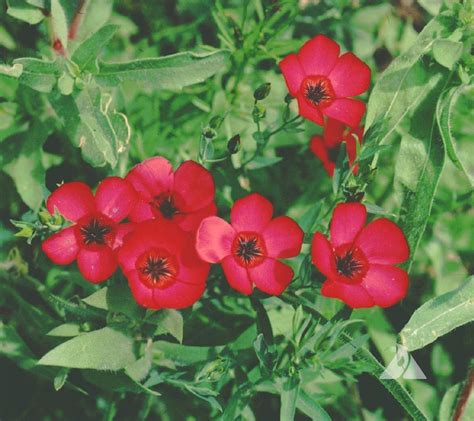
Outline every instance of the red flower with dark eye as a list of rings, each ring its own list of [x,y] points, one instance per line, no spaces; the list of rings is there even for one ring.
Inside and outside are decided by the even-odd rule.
[[[278,295],[284,291],[293,278],[293,270],[278,259],[297,256],[301,249],[303,238],[303,232],[297,224],[290,217],[282,216],[272,219],[273,207],[269,201],[260,195],[255,193],[236,201],[231,211],[231,224],[220,218],[213,216],[203,220],[197,232],[196,241],[196,250],[202,259],[210,263],[221,263],[224,272],[230,285],[238,291],[247,295],[252,293],[254,285],[267,294]]]
[[[201,260],[196,254],[193,236],[183,231],[175,224],[169,221],[163,219],[146,221],[136,224],[132,232],[125,237],[123,244],[118,253],[119,264],[127,278],[134,297],[138,304],[145,307],[154,309],[167,308],[182,308],[190,306],[200,298],[205,288],[205,284],[209,271],[209,265]]]
[[[340,56],[340,49],[337,43],[323,35],[318,35],[305,43],[297,54],[289,54],[278,64],[285,78],[287,86],[291,95],[297,98],[300,115],[320,125],[324,124],[323,115],[336,119],[354,128],[358,126],[366,108],[364,102],[349,97],[360,95],[369,88],[371,76],[370,68],[352,53],[348,52]]]
[[[310,148],[314,155],[321,160],[326,171],[332,177],[333,175],[342,142],[345,142],[350,166],[355,161],[357,150],[356,142],[362,143],[363,126],[352,130],[339,121],[332,119],[328,119],[324,127],[324,131],[322,136],[317,135],[312,137],[310,144]],[[356,164],[353,169],[354,174],[357,174],[358,168]]]
[[[64,184],[54,191],[49,197],[46,204],[48,210],[52,215],[56,210],[66,219],[75,223],[71,226],[66,228],[46,239],[42,244],[42,250],[55,264],[66,265],[76,260],[80,273],[89,281],[95,283],[102,282],[111,276],[116,270],[117,262],[114,250],[120,246],[124,235],[130,231],[132,224],[118,224],[126,218],[136,202],[136,193],[131,185],[127,181],[117,177],[108,177],[101,182],[94,197],[89,186],[81,182],[72,182]]]
[[[312,243],[312,262],[327,278],[322,287],[321,291],[322,295],[340,299],[353,308],[363,308],[375,306],[390,307],[405,297],[408,287],[408,273],[395,265],[407,260],[409,256],[409,248],[405,237],[401,229],[394,223],[385,218],[376,219],[365,226],[367,212],[365,206],[359,203],[346,203],[337,205],[334,211],[330,227],[330,241],[320,232],[315,233]]]
[[[172,221],[185,231],[195,231],[203,218],[216,214],[217,210],[214,202],[215,188],[213,177],[210,172],[200,165],[192,161],[185,161],[173,174],[173,169],[169,161],[161,157],[155,157],[146,160],[134,167],[125,178],[134,186],[139,195],[139,199],[129,218],[134,222],[139,222],[151,219],[163,219]]]

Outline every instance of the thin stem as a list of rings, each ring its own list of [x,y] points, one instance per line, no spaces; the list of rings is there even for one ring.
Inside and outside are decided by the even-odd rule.
[[[87,6],[88,2],[87,0],[79,0],[78,6],[75,13],[69,30],[69,34],[68,35],[69,39],[74,40],[77,34],[80,24],[85,13],[85,10]]]
[[[467,377],[465,383],[458,400],[457,403],[453,418],[453,421],[460,421],[463,417],[464,412],[467,406],[468,400],[474,389],[474,366],[469,369]]]

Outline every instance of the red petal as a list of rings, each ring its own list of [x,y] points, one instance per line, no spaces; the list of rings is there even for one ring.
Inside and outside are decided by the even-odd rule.
[[[84,278],[93,283],[98,283],[104,281],[108,278],[115,272],[117,264],[116,258],[112,250],[108,247],[102,247],[99,249],[94,251],[83,249],[80,250],[77,256],[77,263],[79,270],[84,277]]]
[[[147,201],[143,200],[138,200],[129,215],[129,219],[134,222],[140,222],[150,220],[156,217],[154,213],[153,213],[151,205]]]
[[[355,241],[355,245],[361,249],[367,258],[370,264],[384,264],[388,265],[401,263],[407,260],[409,256],[409,247],[403,232],[395,223],[385,218],[381,218],[371,222],[360,232]]]
[[[42,249],[52,262],[59,265],[66,265],[72,263],[75,259],[79,250],[75,233],[75,227],[68,227],[46,239],[42,244]]]
[[[337,205],[334,210],[330,226],[330,237],[332,246],[336,248],[341,245],[353,242],[357,235],[364,226],[366,220],[367,212],[365,206],[359,203],[342,203]]]
[[[362,282],[362,285],[372,297],[376,305],[383,307],[391,307],[406,296],[408,288],[408,276],[407,272],[395,266],[381,265],[375,265],[369,265],[369,269]]]
[[[224,220],[217,217],[213,216],[207,218],[202,221],[197,232],[196,239],[196,249],[200,257],[205,261],[211,263],[216,263],[220,261],[231,253],[231,247],[236,235],[234,228]]]
[[[82,217],[95,211],[95,203],[93,195],[90,188],[85,183],[79,182],[70,182],[62,185],[51,194],[47,200],[46,206],[49,212],[54,215],[55,207],[63,217],[72,221],[77,221]]]
[[[328,147],[332,147],[336,146],[341,143],[344,138],[344,132],[346,128],[344,124],[339,121],[334,119],[328,118],[324,127],[324,134],[323,134],[325,145]]]
[[[310,149],[313,153],[323,164],[324,168],[328,174],[328,175],[332,177],[334,172],[335,164],[329,160],[328,153],[322,137],[320,136],[313,136],[310,143]]]
[[[187,213],[181,214],[177,214],[172,218],[173,222],[177,224],[182,230],[189,232],[195,232],[204,218],[216,215],[217,211],[217,208],[214,202],[205,207],[194,212]]]
[[[160,308],[154,299],[153,294],[153,289],[148,287],[140,281],[137,271],[134,270],[126,274],[128,281],[129,286],[132,292],[133,297],[138,304],[144,307],[154,309],[158,309]]]
[[[336,267],[335,258],[332,246],[326,237],[320,232],[316,232],[313,237],[311,251],[312,261],[319,271],[325,275],[330,276],[334,272]]]
[[[185,240],[178,256],[179,272],[178,270],[177,279],[181,282],[192,284],[202,284],[206,282],[210,269],[210,265],[202,260],[197,254],[195,246],[195,240],[193,235],[188,235],[187,239]]]
[[[115,231],[115,237],[112,249],[115,250],[121,247],[122,247],[125,236],[132,232],[136,224],[132,223],[123,223],[118,225]]]
[[[247,270],[243,267],[239,265],[236,261],[233,256],[226,256],[222,261],[222,268],[229,284],[233,288],[238,291],[244,294],[249,295],[253,292],[253,286],[249,278]]]
[[[96,192],[95,201],[97,210],[109,217],[116,222],[118,222],[126,218],[136,203],[137,198],[137,194],[129,182],[118,177],[108,177],[101,182]]]
[[[297,56],[294,54],[288,54],[279,64],[280,69],[284,77],[289,91],[292,96],[296,96],[300,88],[302,82],[305,77],[305,75]]]
[[[179,210],[186,212],[196,211],[208,205],[214,200],[215,190],[214,180],[211,173],[202,166],[192,161],[186,161],[177,169],[174,176],[173,197]]]
[[[323,113],[328,116],[338,120],[348,125],[353,128],[359,126],[361,119],[365,112],[366,108],[365,103],[359,100],[347,98],[339,98],[341,99],[336,99],[328,106],[324,108]]]
[[[337,97],[350,97],[359,95],[368,90],[371,78],[371,72],[369,67],[352,53],[345,53],[338,59],[336,64],[329,75],[329,78],[333,87]]]
[[[173,169],[169,161],[161,157],[155,157],[146,160],[136,166],[130,171],[126,177],[126,180],[130,182],[143,199],[148,200],[164,191],[169,191],[173,182]]]
[[[184,283],[178,280],[166,288],[162,289],[157,288],[153,289],[153,296],[156,307],[154,308],[168,308],[179,309],[188,307],[194,304],[202,295],[205,289],[205,283],[193,284]]]
[[[373,307],[375,304],[372,298],[360,284],[348,284],[340,282],[333,282],[329,280],[326,280],[323,285],[321,290],[321,294],[327,297],[340,299],[352,308],[364,308]]]
[[[297,223],[287,216],[281,216],[272,220],[265,229],[262,234],[265,244],[268,256],[276,258],[288,258],[296,256],[300,253],[302,245],[304,233]]]
[[[340,51],[339,45],[334,41],[323,35],[318,35],[308,41],[303,45],[298,54],[298,57],[306,75],[328,75],[336,64]]]
[[[234,204],[231,210],[231,224],[237,232],[248,231],[261,232],[268,224],[272,218],[273,206],[270,201],[259,194],[253,193],[245,197],[237,200]]]
[[[294,274],[293,270],[287,265],[282,263],[277,260],[269,258],[266,258],[262,263],[252,268],[249,268],[249,275],[251,280],[257,288],[266,293],[272,295],[280,295],[292,281]]]
[[[310,106],[307,102],[302,95],[298,95],[297,97],[299,112],[301,116],[317,124],[322,126],[324,123],[323,117],[320,110],[318,108]]]

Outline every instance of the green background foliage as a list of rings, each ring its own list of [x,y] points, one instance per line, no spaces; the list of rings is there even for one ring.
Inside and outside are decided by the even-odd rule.
[[[6,419],[109,419],[313,419],[318,420],[451,419],[460,408],[470,380],[474,382],[473,277],[474,247],[472,191],[474,177],[472,51],[474,12],[470,1],[430,0],[414,2],[359,1],[181,0],[174,2],[125,1],[0,0],[0,77],[0,181],[2,188],[0,246],[0,419]],[[256,190],[274,202],[276,213],[295,217],[307,235],[302,255],[290,263],[298,275],[281,298],[256,293],[249,299],[231,290],[218,267],[212,269],[204,297],[190,309],[151,311],[136,306],[121,273],[97,287],[84,281],[74,265],[54,268],[40,252],[41,239],[61,227],[62,219],[41,212],[46,197],[59,183],[78,180],[94,185],[107,174],[124,176],[135,163],[159,154],[176,164],[191,158],[210,168],[216,181],[219,213],[226,218],[234,200]],[[370,64],[374,87],[363,98],[369,102],[358,176],[354,176],[341,153],[332,181],[308,149],[309,138],[322,129],[297,117],[296,103],[284,101],[287,91],[276,63],[317,33],[326,34]],[[319,295],[323,276],[313,269],[307,255],[313,231],[326,231],[334,204],[361,194],[371,217],[386,216],[403,227],[412,252],[404,267],[411,274],[408,297],[392,308],[351,311],[340,302]],[[379,379],[394,357],[396,342],[406,346],[426,375],[427,380]],[[462,408],[462,420],[474,419],[474,401],[471,397]],[[51,47],[59,39],[62,49]]]

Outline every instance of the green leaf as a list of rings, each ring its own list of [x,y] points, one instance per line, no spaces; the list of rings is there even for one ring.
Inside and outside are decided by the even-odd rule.
[[[188,346],[162,341],[153,342],[152,351],[153,359],[155,363],[165,360],[171,360],[174,364],[186,366],[187,365],[193,365],[213,359],[215,359],[224,348],[223,346],[204,347],[196,346]]]
[[[440,40],[435,40],[433,44],[433,56],[436,61],[443,66],[451,70],[461,57],[463,50],[463,43],[458,41],[454,41],[446,39],[442,39]]]
[[[62,158],[44,152],[42,148],[44,143],[52,130],[52,125],[48,122],[44,124],[37,122],[30,129],[27,133],[15,136],[1,143],[0,150],[4,158],[7,162],[4,161],[3,171],[9,175],[13,180],[20,196],[25,203],[34,211],[38,211],[42,204],[44,199],[44,190],[46,170],[52,166],[59,164]],[[13,149],[9,148],[13,145]]]
[[[276,156],[272,157],[262,156],[256,156],[246,167],[250,170],[255,170],[267,167],[272,166],[280,162],[284,158]]]
[[[443,397],[441,403],[439,410],[439,421],[449,421],[453,420],[454,411],[458,395],[461,389],[461,383],[458,383],[449,388]]]
[[[299,390],[299,381],[291,377],[287,377],[283,382],[281,390],[281,400],[280,417],[280,421],[292,421],[294,418],[296,410],[298,394]]]
[[[151,88],[158,89],[167,89],[178,90],[190,85],[202,82],[221,70],[225,65],[229,54],[227,51],[220,50],[212,52],[198,53],[187,52],[158,58],[140,59],[128,62],[120,63],[111,63],[99,62],[99,73],[95,75],[96,80],[101,84],[107,86],[115,86],[126,81],[131,81],[145,84]]]
[[[64,9],[59,0],[51,0],[51,20],[55,38],[60,40],[64,49],[68,48],[67,47],[68,41],[68,26],[66,14]]]
[[[88,38],[76,49],[71,57],[72,61],[77,64],[80,70],[86,69],[96,58],[100,52],[109,42],[119,27],[116,25],[106,25],[93,34]]]
[[[7,14],[17,19],[21,20],[30,24],[36,24],[42,21],[45,16],[40,9],[29,4],[24,0],[7,0]]]
[[[430,214],[438,184],[445,160],[445,149],[435,119],[435,107],[436,101],[446,82],[447,75],[441,73],[435,73],[429,80],[427,85],[431,85],[430,93],[419,106],[411,117],[407,131],[403,136],[395,171],[395,186],[400,185],[404,196],[402,205],[403,215],[401,226],[406,236],[410,249],[410,258],[405,266],[410,270]],[[421,120],[425,124],[418,124]]]
[[[18,79],[21,75],[23,71],[23,65],[18,63],[15,64],[11,66],[0,64],[0,74],[2,74]]]
[[[389,136],[407,113],[416,108],[418,104],[425,96],[430,87],[426,85],[426,78],[421,59],[430,51],[435,39],[449,36],[456,22],[452,15],[439,15],[428,23],[417,38],[415,44],[407,51],[396,58],[384,72],[374,87],[369,99],[366,123],[366,129],[370,128],[379,118],[383,122],[384,130],[377,143],[383,143]]]
[[[79,26],[75,39],[81,41],[86,39],[104,25],[110,18],[112,13],[114,0],[101,0],[99,1],[88,1],[85,9],[83,12],[84,15]]]
[[[439,337],[444,335],[456,328],[470,322],[474,321],[474,276],[470,276],[459,288],[430,300],[417,309],[403,329],[400,333],[402,343],[411,351],[419,349],[433,342]]]
[[[134,299],[126,282],[116,282],[106,288],[106,305],[110,311],[124,314],[133,319],[141,320],[145,312],[145,309],[139,306]]]
[[[81,300],[83,301],[87,304],[93,307],[101,309],[108,310],[107,299],[106,300],[108,287],[104,287],[95,292],[89,296]]]
[[[113,108],[111,95],[102,93],[95,83],[89,83],[82,90],[78,90],[68,97],[54,92],[49,97],[50,102],[63,124],[65,129],[73,144],[81,148],[84,159],[94,166],[105,166],[108,162],[113,168],[117,164],[119,154],[125,151],[130,139],[131,131],[127,117]]]
[[[331,421],[330,415],[316,402],[314,398],[310,397],[304,390],[300,389],[298,394],[297,405],[298,409],[299,409],[307,415],[313,420],[324,421]]]
[[[136,359],[133,351],[133,340],[124,334],[108,327],[78,336],[56,347],[41,358],[38,364],[84,369],[107,370],[115,371],[126,367],[133,363]]]
[[[46,334],[50,336],[67,337],[73,337],[77,336],[81,333],[80,331],[80,327],[78,324],[70,323],[65,323],[53,329]]]
[[[7,325],[0,321],[0,355],[4,356],[16,362],[21,367],[24,369],[32,369],[36,364],[36,359],[23,340],[12,326]]]
[[[176,310],[170,309],[163,309],[152,314],[147,320],[157,325],[157,329],[154,333],[155,335],[166,334],[168,333],[178,340],[181,344],[183,340],[183,328],[184,326],[182,314]]]
[[[436,112],[438,126],[447,152],[448,156],[455,165],[459,169],[467,176],[472,186],[474,186],[474,173],[467,157],[460,155],[455,137],[453,134],[453,121],[456,106],[461,97],[465,94],[472,103],[474,96],[474,85],[462,85],[445,92],[438,102]],[[472,106],[470,111],[472,115]]]
[[[69,372],[69,368],[62,368],[55,377],[54,380],[54,388],[57,392],[59,390],[63,387],[67,380]]]
[[[20,58],[13,61],[13,67],[20,65],[22,66],[22,71],[18,78],[19,82],[31,88],[40,92],[49,93],[57,83],[57,79],[59,75],[59,69],[57,61],[48,61],[32,58]]]

